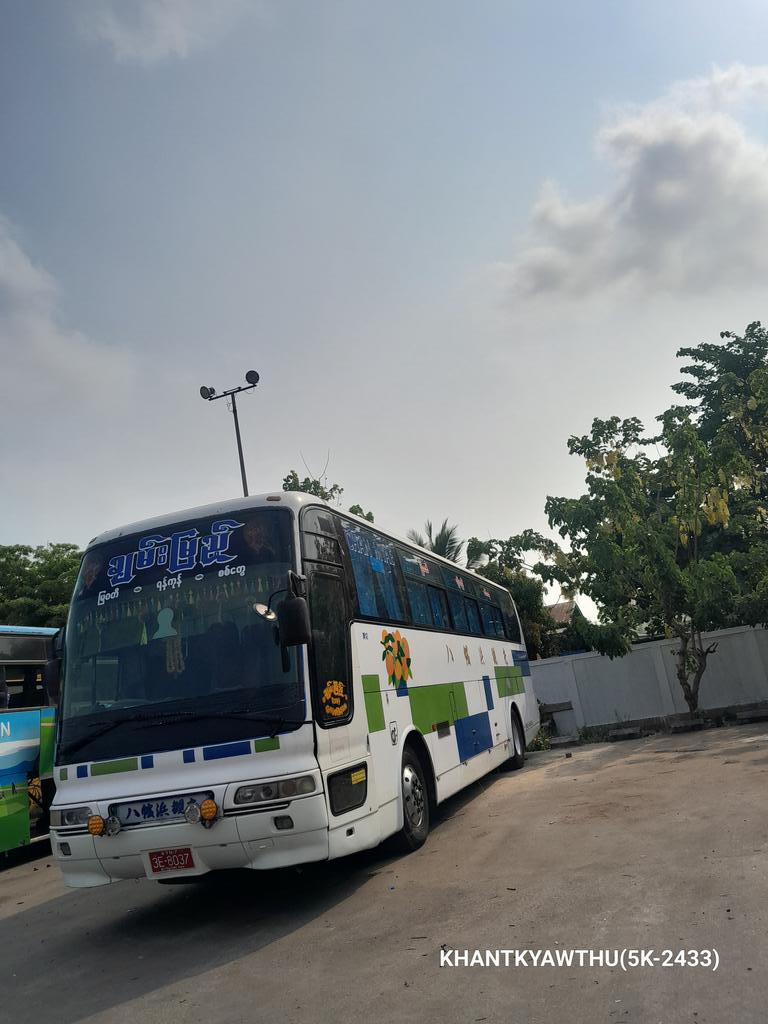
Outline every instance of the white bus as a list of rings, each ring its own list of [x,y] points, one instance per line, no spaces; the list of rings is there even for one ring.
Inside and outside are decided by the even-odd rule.
[[[519,622],[510,593],[487,580],[303,494],[283,492],[207,506],[114,530],[94,539],[84,555],[65,631],[56,746],[56,794],[51,815],[52,848],[69,886],[92,886],[138,876],[170,881],[228,868],[266,869],[328,859],[372,847],[389,837],[407,851],[424,843],[437,804],[503,763],[518,768],[540,724]],[[58,689],[58,663],[51,664],[49,686]]]

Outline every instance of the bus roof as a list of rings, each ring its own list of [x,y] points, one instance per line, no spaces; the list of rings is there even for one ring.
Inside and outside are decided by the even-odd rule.
[[[53,636],[58,632],[57,628],[45,627],[30,627],[14,625],[0,625],[0,635],[19,635],[42,636]]]
[[[507,590],[493,581],[448,559],[418,545],[413,542],[362,518],[338,508],[311,494],[293,491],[279,491],[245,497],[241,497],[176,512],[133,523],[104,532],[90,541],[88,548],[141,532],[166,529],[186,520],[212,518],[219,515],[228,515],[244,509],[268,507],[287,507],[297,512],[304,506],[315,505],[323,506],[344,518],[376,531],[402,546],[422,552],[426,556],[463,573],[475,577],[494,589]]]

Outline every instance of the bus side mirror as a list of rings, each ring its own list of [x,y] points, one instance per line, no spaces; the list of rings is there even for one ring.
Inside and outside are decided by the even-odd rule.
[[[307,602],[304,597],[292,596],[281,602],[276,609],[277,621],[279,629],[280,643],[283,648],[308,644],[311,639],[311,629]]]
[[[55,658],[48,661],[43,668],[43,678],[45,689],[50,699],[58,700],[60,693],[61,669],[61,658]]]

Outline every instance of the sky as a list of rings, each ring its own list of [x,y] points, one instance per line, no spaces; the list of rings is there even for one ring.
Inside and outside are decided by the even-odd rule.
[[[768,65],[763,64],[768,12],[762,2],[634,2],[270,0],[69,0],[65,3],[0,1],[0,543],[86,542],[104,529],[237,495],[241,485],[231,420],[224,401],[202,403],[199,387],[233,388],[254,368],[262,382],[238,403],[251,493],[276,490],[292,468],[343,484],[343,507],[359,502],[395,533],[448,517],[464,536],[501,537],[545,525],[546,496],[580,494],[586,467],[566,452],[569,435],[586,433],[595,416],[639,416],[646,424],[672,401],[678,350],[768,317]]]

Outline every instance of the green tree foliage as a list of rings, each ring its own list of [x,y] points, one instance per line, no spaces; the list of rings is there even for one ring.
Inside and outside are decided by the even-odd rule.
[[[336,483],[327,486],[318,479],[308,476],[301,480],[295,470],[291,470],[284,478],[282,486],[283,491],[296,491],[313,495],[329,503],[334,503],[340,500],[344,488]]]
[[[569,551],[544,551],[551,561],[536,568],[546,578],[590,596],[599,606],[602,625],[593,628],[594,647],[610,655],[626,653],[632,640],[642,628],[676,637],[676,674],[691,713],[698,708],[699,690],[709,657],[718,645],[704,642],[702,632],[736,624],[765,622],[768,614],[764,598],[768,569],[765,553],[765,515],[761,510],[761,422],[754,417],[764,413],[761,366],[765,363],[764,334],[760,331],[749,340],[740,339],[726,352],[717,353],[711,345],[680,352],[695,361],[682,372],[694,377],[694,386],[678,385],[677,390],[699,405],[671,407],[659,419],[661,430],[656,437],[646,437],[638,419],[594,419],[590,435],[569,438],[569,451],[586,459],[586,493],[578,498],[548,497],[546,507],[549,523],[569,542]],[[740,390],[743,407],[735,399]]]
[[[340,502],[344,488],[335,482],[329,486],[318,479],[308,476],[301,480],[295,470],[291,470],[284,478],[282,486],[283,491],[297,491],[313,495],[331,504]],[[350,507],[349,512],[374,523],[374,514],[370,511],[365,511],[359,504],[355,504]]]
[[[722,344],[706,344],[680,350],[677,355],[692,361],[681,369],[687,379],[673,386],[674,390],[693,403],[700,436],[720,466],[727,468],[734,481],[728,497],[729,521],[727,535],[727,551],[742,591],[742,615],[745,622],[765,621],[768,616],[768,432],[768,334],[758,321],[747,326],[743,337],[727,331],[721,334]]]
[[[416,544],[439,555],[457,563],[461,563],[465,542],[458,537],[458,525],[449,525],[447,517],[437,531],[434,530],[432,522],[427,520],[425,524],[425,535],[414,529],[408,531],[408,538]]]
[[[365,511],[360,504],[355,504],[350,507],[348,511],[352,514],[356,515],[370,522],[374,522],[374,514],[370,511]]]
[[[5,624],[35,626],[62,626],[65,621],[82,554],[75,544],[57,543],[34,547],[20,545],[0,546],[0,622]]]

